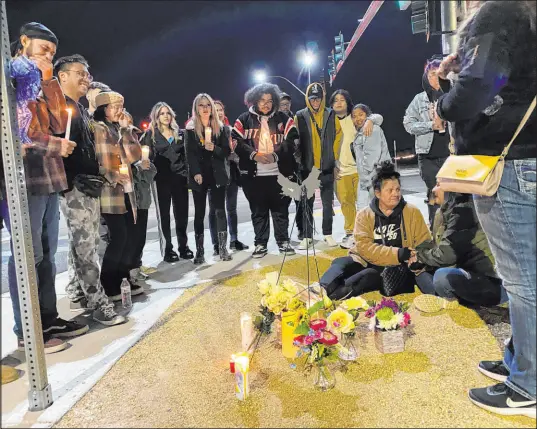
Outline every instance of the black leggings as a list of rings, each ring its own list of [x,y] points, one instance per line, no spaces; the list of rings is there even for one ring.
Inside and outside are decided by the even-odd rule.
[[[222,186],[210,185],[211,195],[211,202],[214,207],[216,218],[217,232],[227,232],[227,222],[225,208],[226,186]],[[203,186],[193,190],[192,192],[195,208],[194,225],[194,229],[196,236],[204,233],[204,221],[206,212],[207,194],[210,186]]]
[[[333,299],[342,299],[348,297],[361,295],[366,292],[380,290],[382,285],[382,280],[380,274],[376,269],[370,268],[366,268],[359,263],[354,261],[351,256],[337,258],[333,261],[331,266],[322,277],[320,281],[321,286],[325,289],[329,297]]]
[[[131,253],[126,249],[132,249],[135,243],[137,234],[131,207],[126,196],[127,213],[123,214],[102,214],[106,222],[110,236],[110,240],[107,246],[103,259],[100,278],[103,288],[108,296],[113,296],[121,293],[120,287],[123,278],[129,279],[129,272],[131,268]]]
[[[171,238],[170,219],[170,206],[172,204],[175,221],[176,232],[179,251],[187,247],[187,233],[189,205],[188,185],[187,178],[177,174],[168,175],[156,180],[161,227],[165,242],[165,251],[169,252],[173,250],[173,246]]]

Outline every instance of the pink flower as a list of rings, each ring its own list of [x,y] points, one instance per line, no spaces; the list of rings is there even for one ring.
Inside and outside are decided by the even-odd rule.
[[[309,335],[304,338],[304,343],[305,345],[309,345],[313,344],[313,343],[315,340],[315,338]]]
[[[323,319],[317,319],[316,320],[312,320],[309,324],[310,328],[316,331],[324,329],[327,325],[327,321]]]

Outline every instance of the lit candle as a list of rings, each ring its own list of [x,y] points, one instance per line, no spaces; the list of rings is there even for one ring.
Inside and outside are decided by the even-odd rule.
[[[205,143],[210,142],[211,142],[212,138],[212,129],[209,127],[205,127]]]
[[[72,110],[71,108],[67,108],[66,110],[68,114],[68,116],[65,134],[65,139],[68,140],[70,139],[71,122],[72,118]]]
[[[242,350],[247,353],[254,339],[255,335],[253,321],[251,314],[246,312],[242,312],[240,316],[241,333],[242,341]]]
[[[142,161],[146,161],[149,160],[149,154],[150,150],[149,146],[144,145],[141,147],[142,155]]]
[[[234,361],[235,363],[235,392],[238,399],[243,401],[246,400],[249,395],[249,359],[248,355],[241,354],[239,355],[235,355]]]
[[[119,173],[122,175],[128,175],[129,173],[128,165],[126,164],[121,164],[119,168]],[[126,193],[132,192],[132,186],[130,182],[130,181],[123,185],[124,191]]]

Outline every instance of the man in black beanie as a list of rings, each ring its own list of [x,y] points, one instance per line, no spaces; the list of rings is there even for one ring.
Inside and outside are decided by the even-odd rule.
[[[87,325],[61,319],[58,314],[55,281],[56,270],[55,257],[58,245],[59,225],[59,193],[67,188],[66,176],[62,157],[69,157],[77,143],[53,135],[65,133],[67,120],[66,101],[59,83],[53,76],[53,66],[52,61],[56,52],[58,41],[54,33],[41,24],[33,22],[21,26],[19,39],[12,45],[13,63],[23,57],[33,62],[40,72],[39,93],[36,99],[26,99],[28,111],[17,109],[19,125],[30,115],[26,136],[26,141],[22,142],[30,224],[23,226],[31,232],[45,350],[47,354],[63,350],[68,346],[63,339],[85,333],[88,329]],[[18,348],[24,351],[24,343],[15,264],[13,256],[13,246],[11,246],[12,253],[8,262],[8,283],[13,307],[15,323],[14,331],[18,339]],[[19,85],[27,85],[26,77],[35,80],[33,75],[13,75],[15,84],[20,91]],[[4,199],[2,203],[7,227],[11,236],[11,228],[7,203]]]

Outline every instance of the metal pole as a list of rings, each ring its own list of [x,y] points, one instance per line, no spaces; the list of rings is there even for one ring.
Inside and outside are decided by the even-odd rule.
[[[308,68],[308,85],[312,84],[311,83],[311,70],[312,69]]]
[[[446,55],[456,52],[457,40],[456,29],[457,31],[457,14],[458,6],[456,0],[441,0],[441,25],[443,34],[442,35],[442,44],[443,54]]]
[[[305,96],[305,93],[293,83],[288,79],[282,76],[276,75],[272,75],[274,76],[268,76],[267,79],[274,78],[279,78],[284,80],[294,87],[295,89]]]
[[[397,171],[397,152],[396,145],[396,141],[395,139],[393,143],[394,147],[394,162],[395,168]]]
[[[18,126],[15,93],[10,81],[10,71],[11,55],[5,1],[2,0],[0,9],[1,21],[1,63],[2,67],[1,82],[2,155],[5,174],[7,196],[17,283],[25,348],[29,388],[28,398],[30,411],[39,411],[45,409],[53,403],[51,387],[48,381],[43,339],[38,293],[31,233],[29,227],[30,221],[23,160],[21,152],[21,142],[18,136]]]

